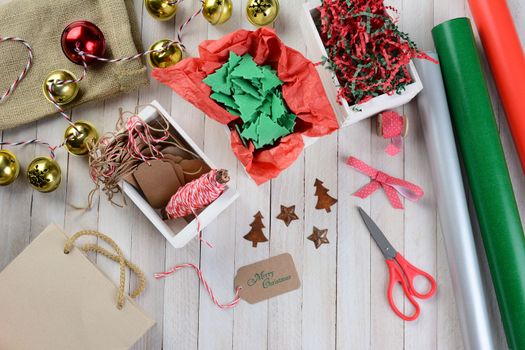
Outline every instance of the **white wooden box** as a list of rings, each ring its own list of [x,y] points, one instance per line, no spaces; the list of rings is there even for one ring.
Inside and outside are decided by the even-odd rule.
[[[401,94],[394,93],[393,95],[384,94],[376,97],[362,104],[350,106],[346,100],[342,99],[342,105],[336,101],[339,83],[336,76],[330,71],[321,65],[316,66],[331,104],[338,118],[341,127],[347,126],[369,117],[377,114],[382,111],[395,108],[407,103],[411,100],[421,91],[423,87],[414,65],[410,61],[409,68],[409,72],[414,81],[408,85]],[[320,0],[312,0],[304,4],[300,16],[300,20],[307,48],[308,58],[313,62],[321,62],[322,57],[327,57],[327,53],[322,41],[315,23],[319,19],[320,13],[318,8],[321,4]]]
[[[181,248],[186,245],[189,241],[198,235],[197,224],[197,220],[193,219],[189,224],[182,218],[166,221],[164,221],[157,210],[153,209],[137,189],[125,181],[122,181],[123,192],[128,196],[169,242],[174,248]],[[138,115],[146,122],[151,122],[161,113],[173,127],[182,139],[184,139],[194,152],[198,154],[212,169],[216,168],[211,161],[169,114],[157,101],[152,101],[151,106],[147,106]],[[217,216],[237,199],[239,195],[233,186],[228,185],[220,197],[204,209],[198,214],[201,230],[210,224]]]

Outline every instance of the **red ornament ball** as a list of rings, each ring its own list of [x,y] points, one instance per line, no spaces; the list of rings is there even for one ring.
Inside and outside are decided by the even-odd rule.
[[[85,20],[80,20],[71,23],[65,28],[62,34],[61,41],[62,50],[68,59],[77,64],[82,64],[83,58],[78,54],[77,49],[89,54],[101,57],[104,55],[106,47],[106,41],[102,32],[95,24]],[[89,64],[95,61],[95,58],[85,57],[86,64]]]

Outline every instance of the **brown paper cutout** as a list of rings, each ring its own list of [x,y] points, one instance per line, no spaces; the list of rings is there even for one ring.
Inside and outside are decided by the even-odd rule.
[[[295,210],[295,205],[288,207],[281,205],[281,211],[279,215],[276,218],[283,221],[287,227],[288,227],[293,220],[297,220],[300,218],[296,215]]]
[[[133,174],[149,204],[156,209],[160,209],[165,207],[173,194],[177,191],[181,184],[177,177],[171,164],[160,160],[153,160],[148,163],[141,163]]]
[[[328,194],[329,190],[326,187],[322,186],[323,182],[318,179],[316,179],[314,185],[316,188],[315,194],[318,198],[318,200],[315,208],[318,209],[325,209],[327,213],[328,212],[331,212],[331,206],[337,203],[337,199],[334,198],[329,195]]]
[[[258,243],[265,242],[269,241],[268,240],[261,229],[265,228],[265,227],[262,221],[263,217],[260,211],[254,215],[255,220],[254,218],[253,222],[249,225],[253,228],[242,238],[252,242],[252,247],[256,248]]]

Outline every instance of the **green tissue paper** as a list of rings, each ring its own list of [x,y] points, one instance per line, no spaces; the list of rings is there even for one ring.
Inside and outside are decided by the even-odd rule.
[[[225,107],[227,111],[234,115],[239,116],[243,122],[240,126],[236,126],[242,141],[246,144],[247,140],[252,141],[253,145],[257,149],[273,144],[282,137],[291,134],[295,126],[296,115],[289,110],[285,103],[280,90],[282,83],[273,69],[269,66],[259,66],[253,61],[253,57],[248,54],[239,56],[230,51],[229,60],[202,81],[212,89],[210,97],[215,101]]]

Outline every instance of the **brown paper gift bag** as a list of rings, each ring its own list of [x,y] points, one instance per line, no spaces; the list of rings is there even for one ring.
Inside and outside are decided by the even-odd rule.
[[[144,276],[138,268],[124,258],[118,246],[108,237],[93,231],[81,231],[69,239],[57,225],[50,225],[16,258],[0,274],[0,349],[16,350],[107,349],[129,349],[154,323],[124,292],[125,266],[130,267],[132,271],[138,273],[139,281],[144,283]],[[121,268],[120,289],[80,251],[95,251],[119,262]],[[94,235],[110,244],[117,254],[112,253],[96,245],[86,244],[80,248],[72,247],[75,239],[84,235]],[[139,286],[132,296],[140,294],[143,284],[139,282]]]

